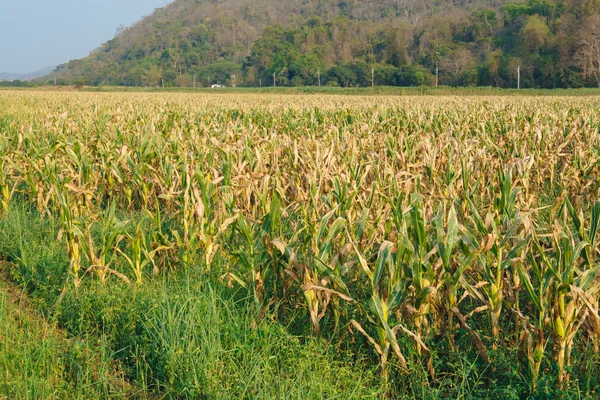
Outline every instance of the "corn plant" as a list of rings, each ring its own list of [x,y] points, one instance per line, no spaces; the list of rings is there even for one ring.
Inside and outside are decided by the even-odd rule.
[[[56,196],[60,206],[60,215],[61,229],[59,233],[59,240],[64,236],[66,243],[68,256],[70,264],[69,271],[73,278],[73,282],[76,288],[80,287],[81,281],[82,262],[81,245],[80,240],[83,234],[76,221],[72,212],[69,197],[59,192]]]
[[[596,261],[595,249],[596,237],[600,220],[600,201],[596,202],[592,210],[588,229],[586,229],[581,213],[577,213],[568,198],[566,204],[578,233],[579,239],[578,244],[566,225],[561,232],[556,232],[554,244],[554,252],[556,259],[552,261],[552,270],[557,286],[554,292],[553,328],[558,346],[558,354],[557,359],[559,370],[559,382],[568,380],[568,376],[565,370],[565,365],[570,366],[571,362],[571,352],[575,336],[584,322],[591,310],[592,314],[598,310],[594,307],[589,307],[589,302],[584,299],[594,296],[600,289],[600,282],[596,281],[600,273],[600,265]]]
[[[436,271],[430,259],[436,250],[432,249],[427,239],[426,224],[422,197],[413,193],[410,200],[409,217],[407,222],[401,215],[396,214],[398,220],[396,224],[399,228],[397,245],[398,249],[398,261],[402,260],[414,290],[413,297],[415,323],[419,336],[428,325],[427,315],[432,311],[433,297],[438,295],[439,286],[436,281]]]
[[[309,312],[315,335],[320,335],[320,321],[325,315],[328,305],[333,301],[335,322],[336,328],[339,322],[340,312],[337,302],[337,297],[347,301],[351,301],[348,288],[344,282],[343,272],[344,264],[343,258],[348,252],[348,247],[339,245],[338,241],[342,238],[347,223],[344,218],[338,217],[331,223],[330,221],[334,215],[333,209],[319,223],[318,232],[311,242],[312,253],[310,259],[314,260],[314,265],[303,267],[301,287]],[[332,298],[332,295],[338,296]]]
[[[409,296],[409,282],[406,278],[402,269],[397,267],[394,259],[396,255],[393,251],[394,246],[393,242],[385,241],[381,246],[377,254],[376,262],[373,266],[369,266],[365,259],[359,255],[361,265],[370,282],[371,288],[371,296],[367,303],[368,309],[358,304],[361,311],[367,315],[367,319],[375,326],[376,338],[370,336],[358,321],[352,320],[351,323],[358,331],[364,335],[373,346],[380,358],[380,366],[384,380],[388,381],[388,366],[390,350],[395,354],[401,367],[405,370],[408,368],[407,361],[400,348],[396,335],[401,331],[415,340],[419,348],[429,353],[429,350],[419,337],[402,325],[401,321],[397,320],[396,313],[402,307]]]
[[[230,250],[234,257],[244,268],[248,274],[248,279],[244,280],[235,273],[229,271],[227,275],[243,285],[251,287],[254,302],[258,309],[262,310],[265,290],[265,283],[269,280],[274,284],[275,295],[277,291],[277,278],[279,271],[279,262],[280,252],[273,241],[279,238],[281,214],[281,203],[279,194],[275,193],[271,199],[269,211],[262,220],[251,224],[242,215],[238,215],[235,227],[240,234],[245,247],[238,250]]]
[[[473,248],[481,248],[486,249],[477,256],[481,265],[482,281],[488,283],[482,287],[486,297],[484,301],[490,313],[492,328],[492,336],[497,342],[500,332],[500,317],[503,307],[505,290],[504,286],[506,270],[512,266],[513,259],[524,252],[530,237],[522,237],[522,217],[520,217],[515,204],[518,191],[512,184],[512,172],[499,172],[500,192],[495,204],[496,213],[489,212],[484,219],[480,215],[477,208],[471,200],[467,199],[469,205],[471,223],[475,227],[480,239],[476,238],[471,232],[465,230],[465,235]]]
[[[81,236],[81,242],[82,252],[86,257],[89,263],[86,272],[95,272],[101,283],[105,284],[110,276],[114,275],[129,283],[129,279],[123,274],[115,270],[110,268],[116,257],[117,252],[116,248],[122,237],[126,224],[125,222],[119,220],[116,216],[116,205],[114,202],[108,209],[101,213],[98,220],[100,245],[97,251],[95,247],[92,229],[93,225],[88,225]]]
[[[443,337],[450,352],[460,352],[457,325],[467,333],[482,361],[491,362],[486,345],[502,350],[518,347],[526,354],[532,389],[536,388],[543,374],[555,374],[541,369],[545,360],[557,364],[556,378],[565,386],[581,342],[600,347],[598,270],[599,161],[598,99],[590,97],[562,99],[539,97],[450,98],[354,97],[237,96],[165,94],[160,97],[123,94],[103,97],[92,93],[0,92],[0,104],[0,136],[0,212],[3,218],[16,200],[36,208],[40,217],[60,220],[60,239],[66,243],[69,278],[79,290],[87,273],[106,283],[113,274],[145,285],[157,271],[178,268],[213,274],[245,287],[263,318],[274,304],[278,315],[301,314],[314,334],[345,347],[348,323],[374,347],[384,377],[391,379],[394,365],[412,373],[411,359],[433,358],[426,349]],[[129,231],[117,217],[122,210],[147,216]],[[406,357],[405,339],[415,340],[416,357]],[[484,317],[479,325],[471,322],[475,315]]]
[[[10,169],[7,162],[6,163],[3,159],[0,165],[0,217],[8,214],[9,205],[12,198],[20,182],[19,178],[12,180],[10,174]]]
[[[116,250],[126,259],[134,274],[137,282],[139,284],[143,283],[143,277],[144,269],[148,266],[152,266],[155,276],[158,272],[158,268],[154,257],[159,253],[170,249],[170,247],[164,246],[159,246],[151,250],[147,242],[145,234],[140,225],[137,227],[135,236],[127,235],[129,241],[131,246],[131,257],[119,249]]]

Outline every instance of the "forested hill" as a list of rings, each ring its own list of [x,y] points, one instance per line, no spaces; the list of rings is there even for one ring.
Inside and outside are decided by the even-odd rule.
[[[318,76],[323,85],[370,86],[373,70],[376,84],[408,86],[434,83],[439,70],[439,84],[515,87],[519,66],[522,87],[576,87],[600,85],[600,0],[530,0],[516,3],[499,0],[203,0],[177,0],[128,28],[121,28],[116,36],[84,59],[71,61],[59,67],[52,78],[63,84],[150,86],[205,86],[211,83],[234,84],[241,86],[277,85],[282,86],[318,85]]]

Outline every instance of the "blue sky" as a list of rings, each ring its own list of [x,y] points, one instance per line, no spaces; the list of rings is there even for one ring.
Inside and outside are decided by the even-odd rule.
[[[122,24],[128,26],[149,14],[156,8],[164,6],[168,0],[0,0],[0,72],[27,73],[49,66],[54,66],[76,58],[85,57],[94,49],[114,36],[118,26]]]

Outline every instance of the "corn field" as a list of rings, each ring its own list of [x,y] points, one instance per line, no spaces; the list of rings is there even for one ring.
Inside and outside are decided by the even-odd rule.
[[[531,387],[535,389],[545,360],[554,363],[559,384],[569,385],[573,353],[585,348],[600,352],[600,97],[369,97],[274,95],[113,94],[0,92],[0,214],[8,213],[12,202],[30,203],[42,217],[60,221],[60,237],[69,260],[67,287],[83,291],[87,282],[119,280],[135,286],[185,268],[218,276],[222,285],[246,290],[261,319],[276,308],[300,313],[313,335],[365,344],[359,348],[377,364],[384,382],[394,373],[409,373],[419,363],[435,379],[434,359],[441,344],[451,352],[474,352],[482,363],[491,363],[498,349],[518,346]]]

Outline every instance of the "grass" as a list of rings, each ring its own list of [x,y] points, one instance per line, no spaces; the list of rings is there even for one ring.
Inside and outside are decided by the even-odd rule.
[[[268,321],[257,323],[255,314],[247,304],[224,298],[209,285],[181,278],[177,280],[164,281],[132,293],[130,287],[118,286],[88,288],[86,297],[67,297],[56,311],[63,327],[75,335],[100,335],[109,338],[112,349],[120,349],[117,357],[125,364],[128,376],[146,387],[148,391],[172,398],[358,398],[376,397],[378,390],[375,370],[364,374],[356,367],[338,357],[335,349],[314,339],[303,340],[288,333],[281,325]]]
[[[8,216],[0,220],[0,232],[5,232],[0,241],[0,255],[17,263],[11,269],[11,280],[29,289],[34,303],[71,338],[78,338],[79,343],[101,343],[105,355],[123,367],[124,375],[138,388],[137,397],[148,398],[158,395],[167,398],[280,398],[285,399],[308,398],[377,398],[382,393],[376,369],[365,368],[364,362],[349,363],[350,356],[343,354],[326,342],[311,338],[302,338],[289,333],[284,326],[268,318],[259,321],[256,310],[241,292],[226,290],[209,276],[199,277],[192,273],[175,274],[142,286],[129,286],[114,280],[105,286],[91,281],[76,291],[68,289],[63,294],[60,283],[66,260],[58,251],[57,232],[52,220],[40,220],[36,212],[25,207],[14,206]],[[61,368],[56,352],[47,354],[46,363]],[[79,393],[89,382],[79,380],[67,393]],[[37,358],[24,351],[14,356],[20,363]],[[38,272],[42,267],[48,275],[57,274],[56,280],[49,276],[42,277]],[[14,340],[18,340],[19,332],[6,332]],[[30,346],[36,341],[28,337],[23,345]],[[43,372],[34,370],[29,375],[44,376]],[[59,383],[63,379],[61,374],[51,377]]]
[[[96,345],[74,337],[68,338],[66,334],[54,325],[48,323],[28,304],[23,302],[20,293],[0,282],[0,399],[58,399],[77,398],[86,399],[109,398],[129,398],[135,394],[134,390],[124,379],[106,346],[101,342]]]
[[[511,89],[488,87],[451,87],[447,86],[433,87],[403,87],[381,86],[357,88],[328,87],[324,86],[320,87],[307,86],[303,87],[256,87],[220,88],[216,89],[208,88],[181,88],[175,87],[165,88],[106,86],[88,86],[81,88],[66,86],[57,87],[51,86],[40,86],[31,88],[7,87],[0,87],[0,91],[5,90],[32,91],[79,91],[83,92],[134,93],[144,92],[151,93],[184,93],[213,94],[239,94],[243,93],[289,95],[310,94],[317,95],[394,96],[596,96],[600,95],[600,89],[596,88],[564,89]]]

